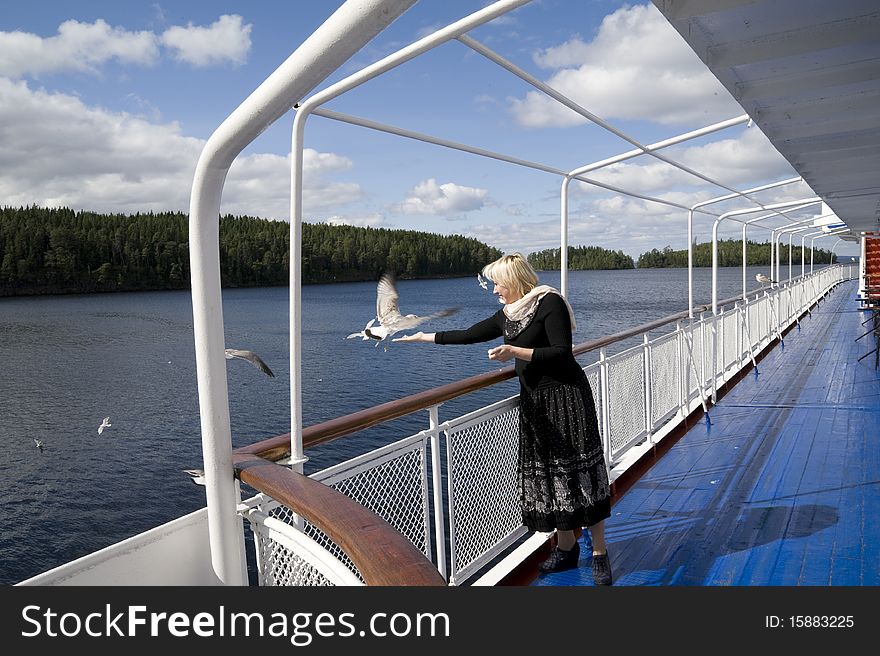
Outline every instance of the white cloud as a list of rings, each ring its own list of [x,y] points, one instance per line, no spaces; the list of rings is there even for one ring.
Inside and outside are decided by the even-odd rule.
[[[681,146],[664,150],[663,154],[669,158],[729,187],[743,189],[759,181],[794,176],[794,171],[790,165],[769,142],[756,125],[734,137],[723,139],[697,146]],[[652,157],[641,156],[636,160],[616,164],[585,174],[586,177],[637,193],[647,194],[682,187],[700,187],[710,190],[705,197],[724,195],[728,193],[724,188],[712,185],[678,168]],[[595,185],[576,184],[571,187],[575,193],[608,193]],[[645,163],[631,163],[637,161]]]
[[[0,74],[11,77],[68,71],[95,72],[98,66],[112,60],[143,65],[153,64],[158,59],[159,51],[156,35],[149,31],[132,32],[119,27],[112,27],[99,18],[93,23],[82,23],[75,20],[65,21],[58,27],[58,35],[46,38],[20,31],[10,32],[0,32]]]
[[[699,120],[705,124],[742,113],[741,109],[652,4],[622,8],[605,17],[594,40],[588,43],[578,38],[537,53],[534,59],[540,66],[557,70],[546,83],[603,119],[644,119],[673,124]],[[586,119],[539,92],[531,91],[523,98],[510,99],[511,110],[519,123],[529,127],[569,126],[584,123]]]
[[[91,108],[74,96],[30,89],[26,83],[0,78],[0,198],[2,205],[64,206],[101,212],[188,211],[193,173],[205,141],[183,135],[177,123],[158,124],[126,114]],[[283,219],[289,217],[289,157],[266,154],[252,154],[235,159],[224,187],[221,212]],[[327,177],[352,166],[348,158],[307,149],[304,154],[304,210],[306,215],[327,208],[335,208],[360,198],[363,192],[357,184],[334,182]]]
[[[150,31],[129,31],[119,26],[113,27],[101,18],[90,24],[69,19],[59,26],[57,35],[44,38],[35,34],[18,31],[0,33],[0,75],[14,78],[72,71],[96,73],[102,65],[114,60],[124,64],[154,65],[160,58],[160,44],[172,51],[176,59],[200,67],[230,62],[237,65],[244,62],[251,46],[250,33],[253,26],[243,24],[242,17],[237,15],[224,15],[208,27],[189,25],[185,27],[175,26],[168,29],[160,36]]]
[[[250,33],[253,25],[243,25],[241,15],[223,15],[209,27],[195,26],[190,23],[186,27],[174,26],[165,31],[161,37],[163,45],[173,50],[177,59],[199,67],[203,67],[228,61],[237,64],[243,64],[251,46]]]
[[[388,224],[384,216],[378,213],[371,213],[360,215],[333,215],[324,220],[325,223],[332,225],[348,225],[360,227],[386,227]]]
[[[459,185],[451,182],[438,185],[435,179],[431,178],[420,183],[412,189],[409,196],[402,202],[393,206],[392,211],[404,214],[425,214],[429,215],[452,214],[477,210],[486,205],[489,195],[487,190]]]

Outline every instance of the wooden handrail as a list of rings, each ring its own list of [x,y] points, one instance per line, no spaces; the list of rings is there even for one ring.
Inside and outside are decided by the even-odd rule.
[[[335,489],[297,472],[254,455],[237,453],[232,457],[236,478],[275,499],[309,521],[336,543],[354,563],[367,585],[398,586],[447,586],[446,582],[431,562],[404,536],[378,515]]]

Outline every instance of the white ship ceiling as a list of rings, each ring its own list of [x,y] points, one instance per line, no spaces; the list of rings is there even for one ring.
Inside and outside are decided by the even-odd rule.
[[[652,0],[659,9],[806,182],[854,232],[880,230],[880,0]]]

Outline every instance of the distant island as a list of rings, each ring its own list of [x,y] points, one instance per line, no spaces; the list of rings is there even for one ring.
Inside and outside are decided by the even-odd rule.
[[[654,249],[639,256],[637,268],[686,268],[688,264],[688,249],[673,250],[669,245],[662,250]],[[718,265],[723,267],[732,266],[742,266],[742,240],[718,240]],[[771,257],[771,244],[747,240],[746,262],[747,266],[769,266]],[[693,266],[698,267],[712,267],[712,243],[696,243],[693,248]],[[813,248],[813,264],[827,264],[831,262],[831,252],[820,248]],[[789,262],[789,247],[787,243],[780,243],[780,261]],[[791,260],[799,264],[801,260],[801,247],[792,245]],[[805,261],[810,262],[809,248],[806,248]]]
[[[568,246],[568,270],[625,269],[633,269],[635,266],[632,258],[621,251],[613,251],[594,246]],[[561,270],[560,248],[554,248],[531,253],[526,257],[535,270]]]
[[[188,289],[190,282],[188,230],[188,215],[179,212],[112,214],[32,206],[0,208],[0,296],[152,290]],[[375,281],[385,270],[409,279],[474,276],[485,264],[503,255],[501,251],[473,238],[394,229],[302,223],[302,279],[304,283]],[[225,215],[220,218],[221,283],[225,287],[285,286],[289,284],[289,223],[253,217]],[[594,246],[569,246],[569,270],[687,267],[687,251],[667,248],[642,254],[636,263],[625,253]],[[560,270],[560,248],[530,253],[527,258],[536,270]],[[723,241],[718,243],[721,267],[741,265],[740,241]],[[749,264],[769,264],[769,244],[749,242]],[[710,244],[695,245],[695,266],[711,266]],[[816,249],[814,256],[815,263],[829,263],[830,252]],[[800,262],[800,248],[795,248],[793,257]],[[787,245],[783,246],[782,258],[787,261]]]

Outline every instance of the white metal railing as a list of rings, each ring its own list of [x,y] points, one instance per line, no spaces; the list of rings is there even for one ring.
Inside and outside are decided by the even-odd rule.
[[[314,478],[331,485],[385,518],[430,558],[450,584],[469,583],[528,533],[521,521],[515,475],[518,446],[518,395],[451,420],[439,423],[437,405],[430,408],[428,429],[314,474]],[[663,439],[671,430],[747,366],[755,364],[755,355],[777,339],[838,283],[854,277],[852,266],[832,266],[738,301],[716,314],[704,313],[660,335],[642,334],[642,343],[610,355],[602,348],[597,361],[583,367],[594,393],[600,430],[612,479],[624,472],[636,455]],[[313,585],[358,584],[362,582],[350,560],[329,539],[289,510],[262,494],[242,505],[242,514],[252,523],[261,585]]]

